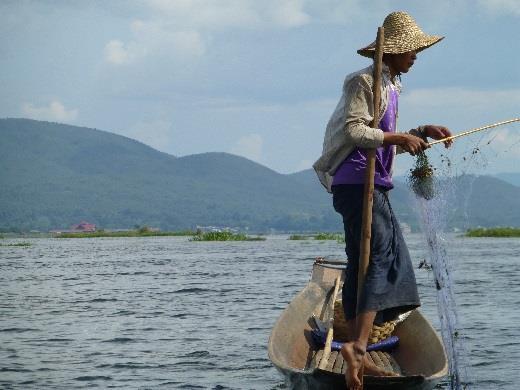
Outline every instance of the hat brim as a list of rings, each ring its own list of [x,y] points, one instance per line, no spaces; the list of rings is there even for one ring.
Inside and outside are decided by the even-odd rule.
[[[383,48],[383,53],[392,54],[400,54],[412,51],[420,52],[432,46],[442,40],[445,36],[439,36],[422,34],[422,35],[409,41],[398,41],[390,39],[385,40]],[[358,50],[357,53],[368,58],[373,58],[375,51],[376,42],[374,41],[369,45]]]

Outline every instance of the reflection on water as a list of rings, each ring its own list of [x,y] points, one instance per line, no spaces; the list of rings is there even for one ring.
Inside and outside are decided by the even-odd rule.
[[[284,389],[282,380],[267,358],[267,342],[271,328],[277,317],[293,297],[307,283],[314,257],[344,258],[342,245],[332,241],[289,241],[286,236],[273,236],[262,242],[191,242],[181,237],[97,239],[31,239],[29,247],[0,247],[0,387],[7,389],[76,388],[101,388]],[[516,363],[520,361],[519,336],[520,270],[517,264],[520,251],[520,239],[469,239],[453,237],[448,248],[455,263],[455,290],[461,325],[469,354],[470,376],[474,381],[473,389],[516,389],[520,379]],[[433,275],[424,269],[416,270],[425,315],[437,326]],[[418,265],[426,256],[420,235],[409,235],[407,239],[413,261]]]

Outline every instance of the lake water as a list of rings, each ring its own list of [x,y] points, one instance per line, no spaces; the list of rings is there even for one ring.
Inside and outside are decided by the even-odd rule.
[[[78,239],[45,239],[1,240],[0,253],[0,389],[52,389],[105,388],[140,389],[284,389],[283,380],[267,358],[267,343],[272,325],[293,297],[308,281],[314,257],[344,258],[343,245],[333,241],[289,241],[286,236],[270,236],[263,242],[191,242],[185,237]],[[520,381],[520,296],[519,239],[472,239],[451,236],[447,247],[453,262],[456,298],[470,365],[468,369],[475,389],[518,389]],[[438,324],[432,271],[417,269],[416,273],[423,303],[422,310],[434,325]],[[421,235],[410,234],[406,237],[415,266],[426,256]],[[13,247],[4,245],[20,241],[31,242],[30,247]]]

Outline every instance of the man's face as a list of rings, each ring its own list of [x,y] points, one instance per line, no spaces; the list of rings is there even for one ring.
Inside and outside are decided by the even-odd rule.
[[[398,54],[392,54],[388,55],[387,65],[393,70],[396,74],[407,73],[416,60],[417,56],[415,51],[411,51],[406,53]]]

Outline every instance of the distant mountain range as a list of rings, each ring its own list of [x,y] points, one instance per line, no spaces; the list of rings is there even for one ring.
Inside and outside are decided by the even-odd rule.
[[[227,226],[253,231],[336,231],[342,230],[341,218],[332,208],[330,195],[322,188],[311,170],[285,175],[244,158],[225,153],[208,153],[179,157],[165,154],[134,140],[107,132],[93,129],[24,119],[0,119],[0,230],[47,230],[66,227],[84,220],[105,228],[128,228],[146,225],[170,230],[194,228],[198,226]],[[484,176],[476,178],[468,176],[457,180],[456,203],[448,206],[452,208],[450,226],[461,228],[469,226],[518,226],[520,222],[520,188],[501,179]],[[391,195],[393,206],[401,221],[416,229],[418,224],[409,192],[405,184],[398,182]]]
[[[495,177],[502,180],[514,185],[520,187],[520,173],[508,172],[502,172],[504,173],[499,173],[492,175]]]

